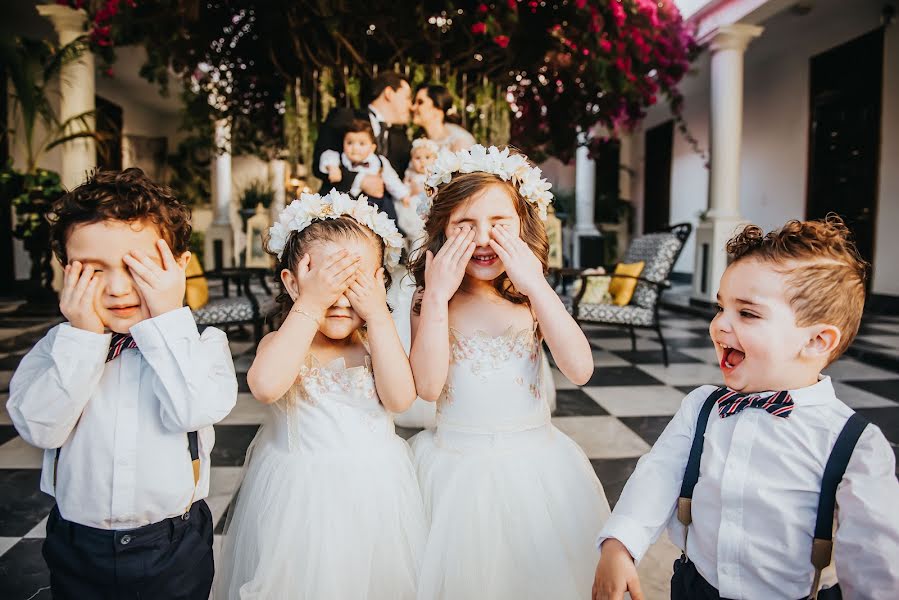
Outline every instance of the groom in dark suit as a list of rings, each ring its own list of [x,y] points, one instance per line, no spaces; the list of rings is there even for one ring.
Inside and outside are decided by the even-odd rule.
[[[406,127],[410,120],[412,90],[408,82],[399,74],[389,71],[380,74],[371,81],[369,93],[370,101],[365,112],[358,112],[350,108],[334,108],[320,126],[313,156],[313,172],[324,182],[320,193],[327,193],[332,187],[348,193],[356,176],[341,164],[342,176],[340,183],[332,184],[328,181],[328,174],[320,170],[320,156],[326,149],[342,152],[344,131],[353,118],[369,118],[376,138],[378,154],[386,157],[401,179],[410,161],[411,144],[406,133]],[[370,201],[396,221],[395,201],[385,190],[382,178],[377,175],[366,175],[361,182],[361,190],[368,196]]]

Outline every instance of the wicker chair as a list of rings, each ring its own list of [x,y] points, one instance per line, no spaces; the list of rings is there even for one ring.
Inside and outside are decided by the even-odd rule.
[[[587,287],[588,278],[598,276],[585,274],[580,270],[564,269],[557,273],[557,277],[574,276],[581,279],[580,291],[571,299],[571,312],[578,322],[628,327],[630,332],[632,350],[636,350],[636,328],[647,328],[655,330],[662,346],[664,365],[669,365],[666,343],[661,330],[659,311],[660,298],[664,290],[670,287],[669,276],[692,230],[690,223],[680,223],[661,231],[634,238],[623,258],[622,263],[646,262],[641,276],[614,275],[638,280],[631,302],[624,306],[609,304],[586,304],[581,302]],[[612,274],[614,267],[606,271]]]

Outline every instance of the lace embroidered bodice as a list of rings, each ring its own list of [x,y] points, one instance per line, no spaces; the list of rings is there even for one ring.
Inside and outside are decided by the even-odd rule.
[[[284,397],[275,403],[272,424],[274,442],[286,451],[342,451],[369,445],[373,439],[396,437],[392,415],[380,404],[368,358],[365,365],[347,368],[344,358],[340,357],[324,365],[310,355],[306,365],[301,368],[297,381]]]
[[[471,335],[465,335],[454,329],[450,328],[451,358],[447,380],[443,392],[438,400],[437,419],[438,428],[475,432],[506,432],[528,430],[549,423],[550,413],[546,400],[542,395],[540,344],[534,323],[531,327],[516,331],[511,327],[499,336],[492,336],[480,330]]]

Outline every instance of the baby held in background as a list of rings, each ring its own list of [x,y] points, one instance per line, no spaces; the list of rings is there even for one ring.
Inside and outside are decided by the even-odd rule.
[[[415,241],[421,238],[424,232],[424,220],[428,213],[430,202],[425,190],[425,181],[431,166],[436,162],[439,150],[434,142],[426,138],[419,138],[412,141],[411,162],[405,173],[404,182],[410,192],[409,196],[396,206],[398,226],[406,233],[408,249],[411,251]]]

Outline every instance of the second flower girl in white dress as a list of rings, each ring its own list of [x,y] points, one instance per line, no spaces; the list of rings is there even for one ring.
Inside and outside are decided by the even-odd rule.
[[[406,410],[416,397],[411,370],[385,302],[385,272],[398,258],[402,240],[392,222],[361,199],[356,201],[335,192],[328,196],[306,195],[286,208],[271,231],[267,249],[277,255],[281,269],[283,324],[262,340],[247,380],[256,399],[271,406],[270,420],[253,441],[242,486],[232,507],[217,570],[216,599],[314,600],[329,599],[401,600],[415,598],[419,565],[427,532],[421,497],[407,444],[395,434],[391,413]]]

